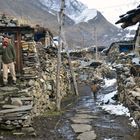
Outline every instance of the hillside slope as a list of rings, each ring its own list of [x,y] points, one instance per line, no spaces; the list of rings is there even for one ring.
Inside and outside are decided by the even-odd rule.
[[[67,15],[65,18],[65,28],[66,38],[68,43],[70,47],[74,47],[79,46],[84,47],[88,47],[95,44],[95,26],[96,28],[97,44],[100,45],[104,45],[106,46],[110,44],[114,41],[117,41],[125,37],[125,36],[128,32],[127,30],[123,32],[121,29],[119,29],[107,21],[100,12],[94,9],[91,10],[81,3],[75,0],[67,0],[66,4],[66,8],[65,12]],[[1,0],[0,3],[0,13],[6,13],[12,16],[15,16],[20,19],[23,18],[27,19],[29,23],[35,24],[33,25],[38,24],[42,26],[44,26],[50,29],[54,35],[58,35],[58,31],[59,27],[57,20],[57,11],[59,11],[59,4],[60,0],[7,0]]]

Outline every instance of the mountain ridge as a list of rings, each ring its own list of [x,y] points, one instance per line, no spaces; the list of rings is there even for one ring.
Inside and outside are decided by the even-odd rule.
[[[98,45],[103,45],[107,46],[113,42],[122,39],[128,32],[126,29],[123,33],[123,31],[115,26],[108,22],[100,12],[95,9],[91,18],[86,19],[89,15],[87,17],[83,18],[83,16],[75,25],[75,21],[69,16],[77,17],[77,18],[81,16],[80,14],[85,10],[89,10],[85,5],[78,1],[74,0],[67,0],[66,5],[65,13],[66,13],[64,30],[65,28],[66,39],[68,43],[69,47],[74,47],[79,46],[84,47],[88,47],[95,44],[94,29],[95,25],[96,26],[97,36]],[[0,1],[0,13],[5,12],[10,13],[18,18],[23,17],[23,18],[27,18],[32,24],[40,24],[38,25],[44,26],[50,29],[54,35],[58,35],[59,25],[57,19],[57,12],[53,6],[53,8],[51,8],[43,3],[43,1],[52,5],[52,4],[48,2],[54,2],[54,6],[58,6],[59,2],[60,4],[60,0],[29,0],[3,0],[5,1]],[[56,9],[59,10],[59,8],[57,7]]]

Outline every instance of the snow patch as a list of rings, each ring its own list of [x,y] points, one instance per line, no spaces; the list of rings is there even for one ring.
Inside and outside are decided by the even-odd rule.
[[[137,127],[137,126],[134,120],[132,120],[131,125],[131,126],[136,127]]]
[[[107,103],[109,100],[109,103],[114,103],[115,101],[111,98],[114,97],[115,94],[116,96],[117,92],[118,91],[114,91],[112,92],[108,94],[107,94],[101,98],[101,100],[103,103]]]
[[[140,58],[134,58],[133,57],[132,62],[136,64],[140,64]]]
[[[60,2],[53,1],[49,0],[39,0],[41,3],[50,9],[57,11],[60,11]]]
[[[104,88],[107,87],[112,86],[116,83],[116,79],[105,79],[105,83]]]
[[[81,14],[80,16],[75,19],[72,20],[75,20],[76,23],[85,22],[87,22],[91,19],[95,18],[97,15],[97,10],[93,9],[85,9]]]
[[[130,114],[128,108],[124,107],[121,103],[120,105],[105,105],[101,106],[103,110],[107,111],[108,113],[121,116],[122,115],[124,115],[130,117]]]
[[[134,36],[134,34],[131,34],[130,32],[126,34],[126,37],[127,39],[135,37]]]
[[[129,119],[131,122],[130,126],[131,125],[133,127],[137,127],[137,125],[132,117]]]

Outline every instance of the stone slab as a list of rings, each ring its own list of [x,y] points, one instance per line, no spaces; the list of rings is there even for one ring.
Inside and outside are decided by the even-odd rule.
[[[6,109],[10,109],[17,108],[19,106],[11,105],[3,105],[2,108]]]
[[[72,124],[71,126],[73,129],[75,133],[79,133],[89,131],[92,129],[92,126],[85,124]]]
[[[93,120],[91,119],[83,119],[75,117],[71,118],[71,121],[74,123],[79,123],[84,124],[82,123],[86,124],[84,123],[89,123]]]
[[[85,132],[79,135],[78,135],[77,139],[80,140],[95,140],[97,136],[96,135],[94,131],[87,131],[89,132]]]
[[[10,86],[3,86],[5,87],[0,87],[0,90],[3,91],[8,92],[12,92],[13,91],[14,92],[20,90],[16,87]]]
[[[89,110],[90,111],[86,110],[76,110],[78,114],[79,113],[84,114],[89,113],[93,113]]]
[[[82,119],[93,119],[98,117],[96,116],[94,116],[86,114],[76,114],[75,117]]]
[[[28,106],[23,106],[16,108],[12,109],[8,109],[2,110],[0,111],[0,115],[3,114],[15,112],[25,111],[30,110],[32,109],[32,105],[26,105]]]
[[[33,99],[33,97],[20,97],[18,98],[11,98],[11,100],[15,100],[18,99],[22,101],[32,101]]]

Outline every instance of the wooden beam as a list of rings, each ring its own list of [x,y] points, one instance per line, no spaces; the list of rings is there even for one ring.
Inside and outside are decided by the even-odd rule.
[[[61,104],[61,100],[62,98],[60,92],[60,76],[61,62],[61,57],[62,43],[62,34],[63,22],[64,8],[65,4],[65,0],[61,0],[61,6],[58,19],[59,25],[59,38],[58,42],[59,42],[57,58],[57,68],[56,83],[56,102],[57,110],[59,111],[61,110],[61,106],[60,108]]]

